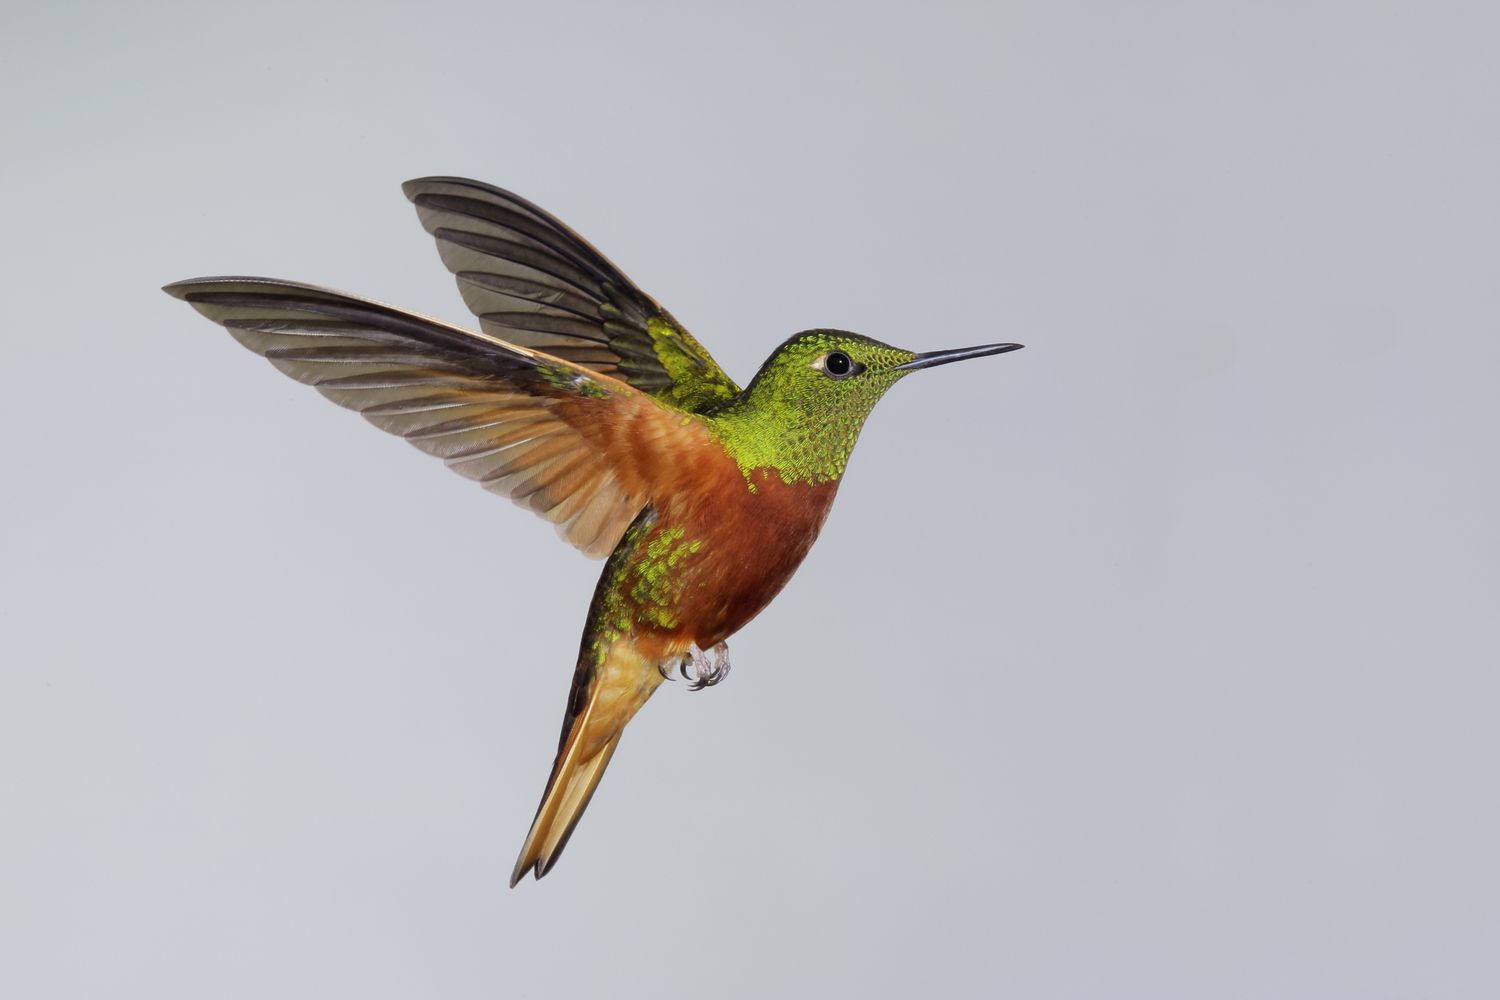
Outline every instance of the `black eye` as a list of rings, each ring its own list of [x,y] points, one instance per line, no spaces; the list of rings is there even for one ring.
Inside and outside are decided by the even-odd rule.
[[[857,367],[846,353],[835,351],[828,354],[824,361],[824,371],[833,378],[843,378],[855,373]]]

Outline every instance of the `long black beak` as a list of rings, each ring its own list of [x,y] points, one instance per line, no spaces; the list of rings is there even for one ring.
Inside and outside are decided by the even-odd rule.
[[[1005,343],[950,350],[923,353],[917,355],[912,360],[894,367],[892,371],[911,371],[989,355],[999,354],[1021,349],[1024,345],[1012,343]]]

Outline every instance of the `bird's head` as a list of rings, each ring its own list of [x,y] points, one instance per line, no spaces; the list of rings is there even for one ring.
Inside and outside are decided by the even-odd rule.
[[[725,411],[735,444],[746,454],[737,456],[742,467],[775,467],[785,479],[823,481],[839,477],[868,414],[891,386],[911,372],[960,360],[1017,350],[1022,344],[998,344],[917,354],[858,334],[833,330],[810,330],[791,336],[769,357],[741,396]]]

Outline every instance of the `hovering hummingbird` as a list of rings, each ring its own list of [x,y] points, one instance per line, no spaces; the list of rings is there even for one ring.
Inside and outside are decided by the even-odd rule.
[[[742,390],[687,330],[574,231],[540,208],[502,189],[460,178],[431,177],[403,185],[480,326],[479,333],[319,287],[261,278],[217,277],[186,280],[164,287],[290,376],[444,461],[448,467],[554,522],[561,536],[592,558],[608,557],[588,611],[557,752],[542,799],[512,874],[512,887],[529,871],[542,878],[554,867],[612,757],[627,723],[669,675],[680,672],[697,689],[718,683],[728,671],[727,641],[781,590],[818,536],[863,423],[882,394],[911,371],[1021,348],[1011,342],[919,354],[851,333],[822,328],[795,334],[776,349]]]

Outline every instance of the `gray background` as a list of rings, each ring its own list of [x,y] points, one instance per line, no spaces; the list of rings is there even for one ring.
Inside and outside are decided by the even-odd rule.
[[[1500,993],[1500,744],[1499,503],[1500,19],[1493,4],[1075,4],[1046,2],[979,7],[761,6],[756,10],[493,4],[28,5],[0,29],[6,477],[0,533],[0,993],[7,997],[546,997],[555,996],[1492,997]],[[532,519],[289,381],[156,288],[170,279],[232,271],[313,280],[465,323],[463,306],[397,185],[427,172],[469,175],[511,187],[565,217],[688,324],[741,379],[789,332],[840,325],[921,350],[1014,338],[1028,350],[910,378],[873,415],[823,539],[780,600],[733,642],[735,674],[707,694],[666,688],[636,722],[561,866],[544,882],[504,887],[549,766],[583,613],[598,570]]]

